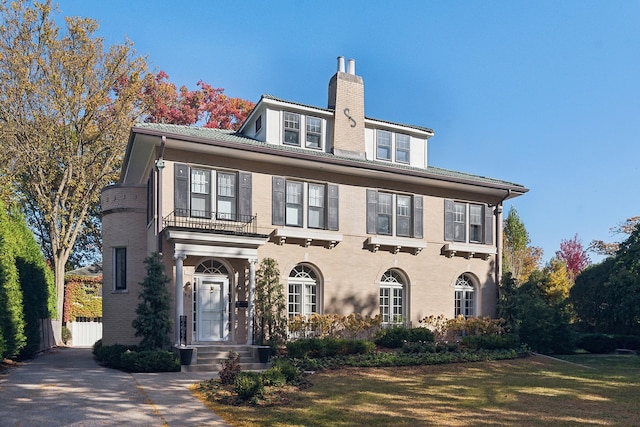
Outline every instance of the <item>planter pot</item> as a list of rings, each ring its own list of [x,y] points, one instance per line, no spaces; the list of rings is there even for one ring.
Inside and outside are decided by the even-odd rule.
[[[193,348],[181,348],[183,347],[179,348],[180,356],[180,361],[181,365],[190,365],[191,363],[192,358],[193,354]]]
[[[268,363],[270,358],[271,352],[271,348],[268,346],[259,346],[258,349],[258,354],[260,363]]]

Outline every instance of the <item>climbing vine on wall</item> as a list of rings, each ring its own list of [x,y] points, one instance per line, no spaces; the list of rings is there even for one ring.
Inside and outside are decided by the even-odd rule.
[[[66,278],[64,306],[64,322],[73,322],[79,317],[93,318],[102,317],[102,299],[101,295],[102,281],[102,277],[71,276]]]

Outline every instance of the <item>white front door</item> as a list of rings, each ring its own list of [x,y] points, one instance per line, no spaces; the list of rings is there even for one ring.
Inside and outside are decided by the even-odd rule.
[[[197,337],[198,341],[221,341],[228,339],[229,323],[228,303],[229,299],[229,282],[227,278],[207,277],[198,277],[196,281],[197,290],[196,319]]]

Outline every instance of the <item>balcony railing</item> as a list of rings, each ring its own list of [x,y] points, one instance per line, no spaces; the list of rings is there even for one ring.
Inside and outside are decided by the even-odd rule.
[[[248,235],[257,234],[257,216],[233,214],[228,213],[182,209],[178,209],[163,218],[163,228],[171,227],[196,230],[213,231],[220,233],[229,234]]]

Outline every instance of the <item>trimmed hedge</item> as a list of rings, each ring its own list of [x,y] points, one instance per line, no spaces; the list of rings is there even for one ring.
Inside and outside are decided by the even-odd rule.
[[[301,339],[287,343],[287,352],[290,358],[307,358],[330,357],[338,355],[359,354],[364,354],[372,352],[376,347],[372,342],[365,340],[352,340],[332,338],[309,338],[305,339]]]
[[[413,328],[409,328],[402,326],[396,326],[379,330],[374,338],[374,342],[381,347],[390,348],[401,348],[405,342],[434,342],[434,333],[429,329],[423,327]]]
[[[489,350],[517,348],[520,344],[520,340],[517,334],[507,334],[501,335],[494,334],[490,335],[472,335],[463,337],[462,342],[464,345],[471,349],[485,349]]]
[[[141,350],[138,346],[117,344],[103,347],[101,339],[93,345],[93,353],[99,364],[110,368],[122,370],[128,372],[172,372],[180,370],[180,363],[179,359],[174,353],[164,350]]]
[[[612,353],[618,348],[634,350],[640,350],[640,336],[630,335],[617,335],[597,333],[579,335],[576,344],[576,346],[591,353],[598,354]]]
[[[470,350],[455,352],[429,353],[391,353],[383,352],[361,355],[338,356],[330,358],[295,360],[301,370],[314,370],[333,369],[345,367],[380,367],[403,366],[430,365],[465,362],[513,359],[528,355],[528,352],[512,349],[504,349],[502,350]]]

